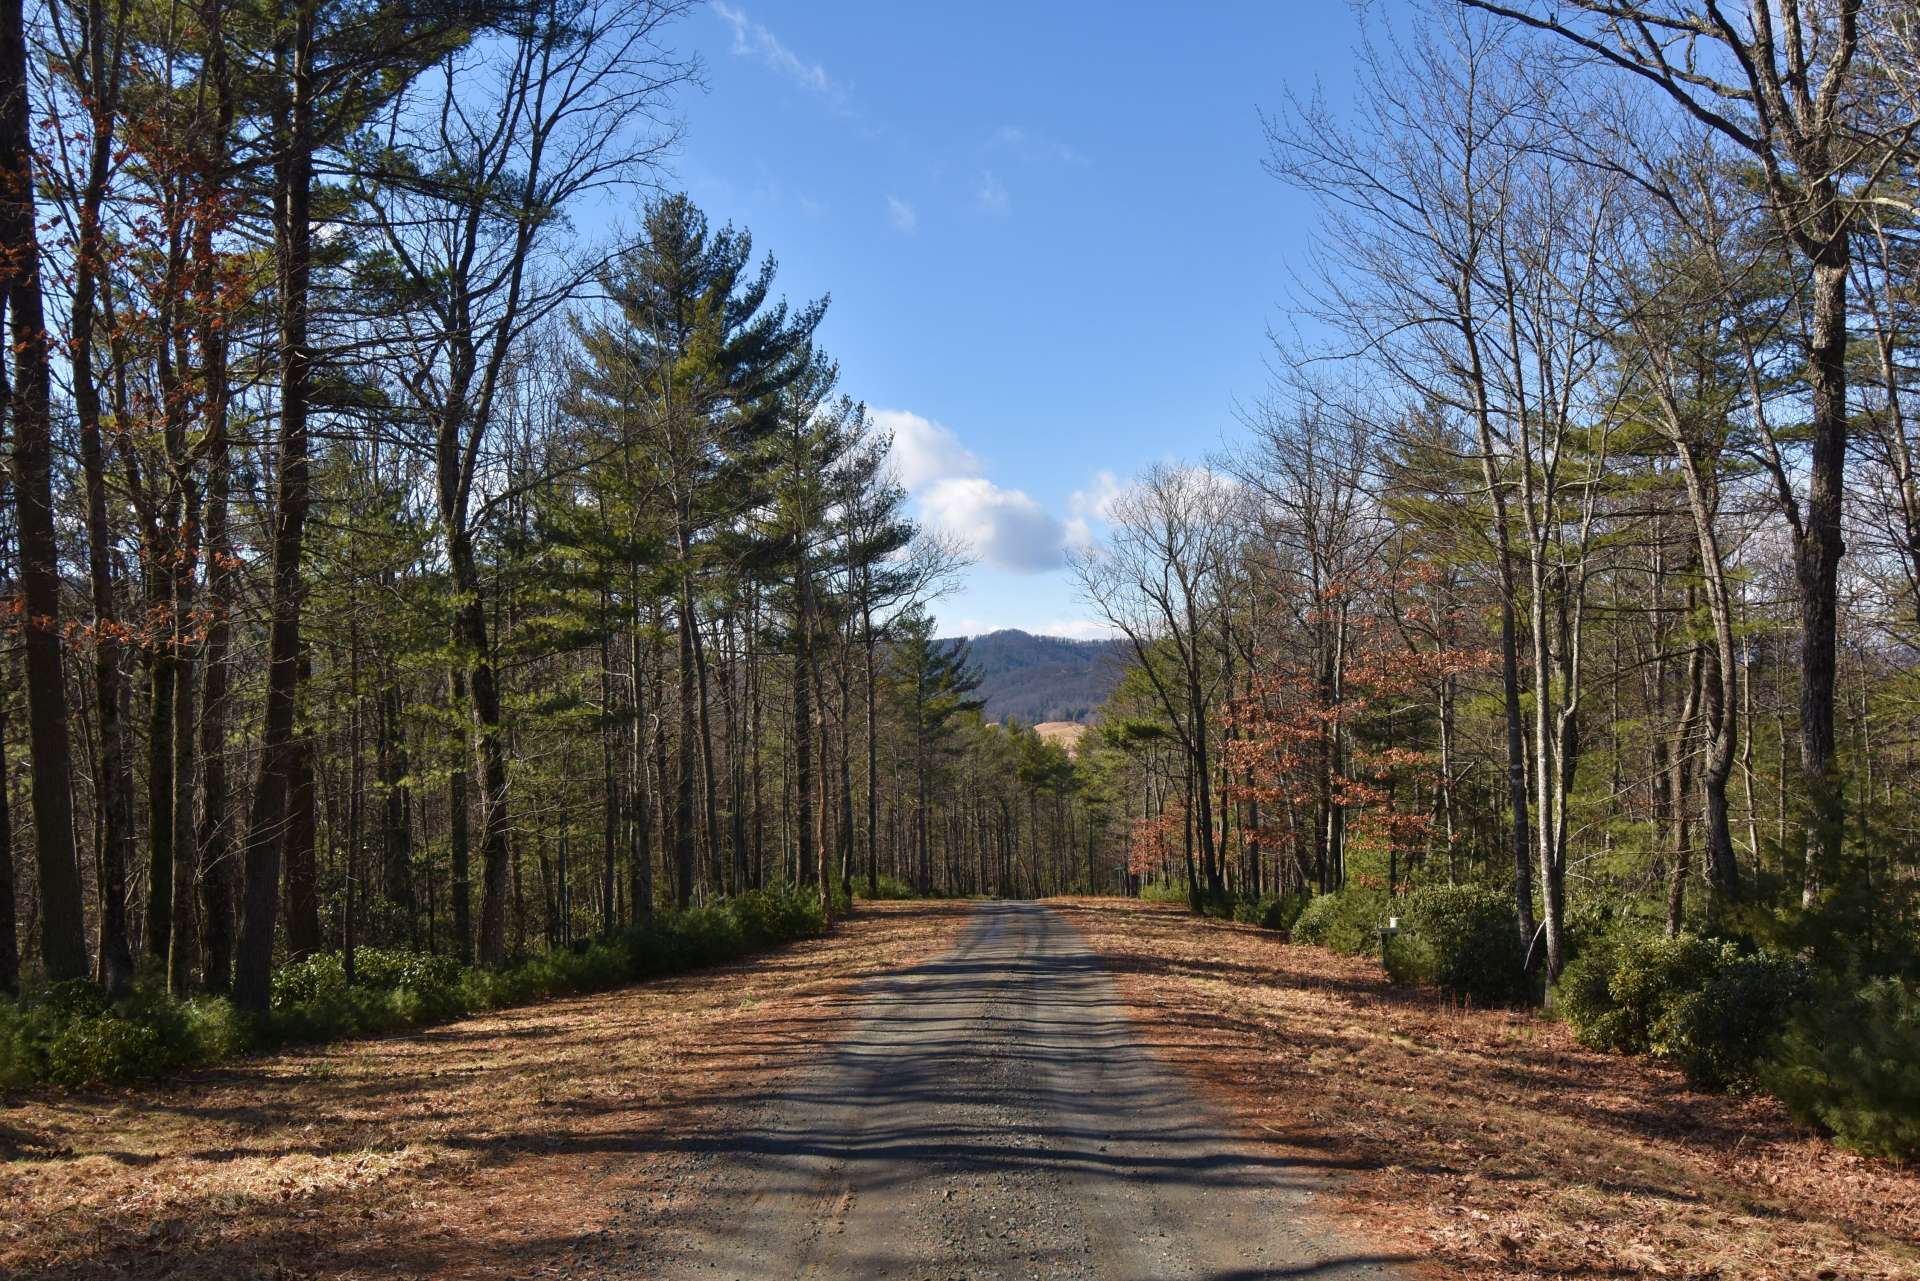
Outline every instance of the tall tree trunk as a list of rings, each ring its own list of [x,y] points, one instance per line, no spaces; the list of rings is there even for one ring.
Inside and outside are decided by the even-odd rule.
[[[310,3],[296,6],[290,39],[275,51],[281,86],[275,124],[275,229],[280,271],[280,425],[273,520],[266,691],[261,751],[247,834],[246,881],[236,957],[235,999],[243,1008],[264,1011],[270,1003],[272,966],[295,749],[295,724],[300,678],[304,529],[309,506],[308,417],[312,354],[307,343],[311,246],[313,15]]]
[[[615,713],[615,686],[612,668],[612,631],[607,622],[609,602],[603,592],[602,607],[603,630],[600,643],[601,731],[603,805],[602,931],[610,933],[619,925],[616,912],[616,886],[621,806],[618,786],[617,753],[618,734]]]
[[[118,995],[132,987],[133,967],[127,916],[128,876],[135,850],[134,780],[121,668],[123,653],[113,585],[100,396],[93,369],[97,285],[104,265],[100,218],[110,172],[120,73],[119,51],[108,54],[104,5],[95,0],[88,4],[86,72],[91,98],[92,134],[72,269],[74,281],[69,314],[71,382],[85,484],[89,582],[93,602],[94,684],[100,736],[99,782],[102,831],[100,838],[100,966],[108,993]]]
[[[721,838],[717,810],[717,786],[710,719],[710,680],[703,633],[693,612],[689,595],[688,616],[692,622],[691,635],[695,668],[698,720],[698,737],[701,771],[701,796],[705,838],[704,843],[705,861],[714,888],[720,891],[723,878],[720,873],[719,849]]]
[[[407,780],[410,762],[405,733],[402,692],[397,683],[389,683],[380,691],[378,715],[379,734],[378,761],[382,791],[381,837],[383,895],[397,909],[406,921],[409,937],[417,940],[417,907],[413,884],[412,795]]]
[[[652,921],[654,906],[651,788],[649,784],[649,766],[644,657],[640,639],[640,628],[636,617],[629,630],[629,662],[632,692],[630,757],[632,762],[632,782],[627,791],[631,828],[630,875],[634,919],[641,924]]]
[[[206,0],[202,7],[206,68],[216,92],[216,117],[198,175],[200,203],[195,215],[194,254],[201,340],[207,482],[204,540],[208,599],[200,734],[201,780],[196,855],[200,870],[203,982],[209,991],[225,994],[232,986],[236,878],[230,836],[232,802],[226,756],[231,624],[237,563],[231,547],[229,525],[230,460],[227,313],[214,246],[215,200],[225,176],[233,109],[224,38],[224,0]]]
[[[231,990],[234,940],[235,879],[230,847],[231,798],[226,759],[226,723],[228,702],[232,558],[227,536],[227,464],[223,427],[222,440],[210,464],[207,548],[210,617],[206,639],[201,732],[201,794],[197,845],[201,876],[203,982],[209,991],[222,994]]]
[[[673,807],[666,806],[664,799],[672,787],[667,748],[667,737],[663,718],[659,730],[653,736],[653,777],[655,781],[654,794],[662,798],[661,807],[657,814],[661,828],[661,843],[663,850],[674,850],[677,862],[678,852],[676,825],[679,814],[677,802]],[[663,663],[652,672],[653,686],[653,704],[656,709],[664,709],[666,702],[666,681]]]
[[[878,787],[876,713],[877,694],[876,677],[876,645],[870,604],[862,600],[862,624],[864,655],[864,720],[867,775],[866,810],[867,825],[866,842],[866,872],[870,896],[878,897],[877,835],[878,831]]]
[[[839,834],[837,841],[842,893],[851,907],[855,814],[850,761],[851,739],[851,681],[845,660],[849,657],[842,648],[842,661],[838,680],[839,702],[838,775],[840,798]]]
[[[823,919],[832,920],[831,851],[825,836],[824,759],[816,765],[812,754],[814,738],[825,734],[825,718],[817,704],[822,696],[816,650],[813,590],[807,552],[803,546],[798,558],[796,590],[798,598],[795,672],[794,676],[797,792],[799,797],[799,864],[802,876],[815,875]],[[818,783],[822,794],[816,801],[813,785],[816,768],[822,776]]]
[[[718,635],[727,641],[722,653],[720,682],[723,691],[722,718],[726,749],[729,803],[728,832],[730,859],[730,883],[733,893],[742,892],[750,886],[744,811],[743,727],[744,713],[740,653],[733,643],[736,632],[730,611],[721,618]]]
[[[799,878],[808,875],[816,860],[814,821],[813,739],[815,731],[811,706],[812,650],[805,597],[807,588],[803,585],[799,588],[802,601],[796,620],[796,641],[793,677],[794,778],[797,808],[798,870]],[[827,893],[824,875],[820,883],[823,901]],[[805,572],[802,568],[801,577],[804,585]]]
[[[8,720],[8,697],[0,691],[0,995],[11,996],[19,991],[19,950],[17,932],[10,766],[7,750]]]
[[[320,925],[316,849],[317,825],[315,763],[315,736],[311,728],[300,728],[289,747],[284,862],[285,933],[290,959],[301,959],[322,950],[325,944]],[[310,659],[303,649],[298,671],[302,685],[310,679]]]
[[[470,827],[468,774],[457,752],[449,771],[448,795],[450,834],[452,928],[456,939],[456,954],[462,965],[471,965],[474,959],[471,908]],[[456,663],[449,672],[449,695],[453,710],[458,713],[468,706],[464,673]]]
[[[683,910],[691,904],[695,849],[696,700],[696,664],[693,633],[696,623],[693,612],[691,550],[688,512],[683,507],[677,512],[676,531],[677,554],[679,695],[673,838],[676,906]]]
[[[1202,870],[1208,891],[1216,895],[1225,893],[1214,840],[1206,708],[1197,673],[1198,655],[1196,638],[1195,651],[1189,670],[1189,709],[1194,747],[1192,769],[1199,782],[1196,789],[1198,836]],[[1197,628],[1190,627],[1189,635],[1197,637]]]
[[[175,664],[171,645],[164,636],[153,639],[147,655],[148,683],[147,789],[149,868],[145,952],[165,970],[172,936],[175,866],[173,807],[174,802],[172,742]],[[172,575],[163,567],[168,552],[155,550],[153,540],[148,541],[149,583],[169,583]],[[164,586],[149,589],[148,609],[149,617],[172,616],[171,606],[164,598]]]
[[[1558,747],[1564,728],[1555,718],[1564,717],[1575,692],[1563,683],[1558,706],[1553,699],[1554,639],[1556,633],[1564,637],[1565,600],[1558,601],[1556,614],[1549,615],[1550,580],[1554,574],[1544,546],[1536,540],[1529,547],[1531,649],[1534,671],[1533,730],[1536,844],[1542,903],[1542,931],[1547,979],[1558,979],[1564,960],[1564,807],[1571,766]]]
[[[171,775],[174,792],[172,807],[174,866],[170,940],[168,946],[168,987],[175,997],[188,995],[196,953],[197,840],[194,818],[196,743],[195,704],[195,665],[192,652],[194,573],[199,551],[189,533],[178,550],[171,642],[174,648],[174,671]],[[189,530],[198,522],[197,502],[189,498],[186,519]]]
[[[1813,264],[1813,308],[1809,357],[1812,408],[1812,445],[1804,526],[1796,547],[1796,577],[1801,599],[1801,737],[1803,774],[1808,800],[1804,904],[1810,908],[1818,901],[1825,874],[1837,867],[1845,825],[1845,792],[1834,765],[1838,563],[1845,551],[1841,521],[1847,432],[1848,236],[1842,231],[1831,236]],[[1838,194],[1826,179],[1825,202],[1838,219]]]
[[[1459,277],[1458,311],[1470,361],[1469,378],[1482,478],[1492,509],[1496,558],[1501,584],[1500,653],[1507,764],[1507,797],[1511,820],[1509,831],[1517,928],[1523,948],[1530,957],[1537,930],[1533,905],[1526,737],[1523,726],[1516,603],[1518,590],[1506,489],[1497,467],[1487,373],[1479,342],[1472,291],[1474,278],[1470,270]]]
[[[1671,843],[1668,877],[1666,934],[1669,938],[1678,935],[1684,927],[1684,907],[1685,889],[1691,866],[1691,828],[1687,806],[1692,770],[1692,757],[1688,747],[1699,712],[1704,683],[1703,654],[1696,645],[1688,654],[1686,673],[1687,691],[1671,736],[1672,742],[1667,754],[1666,777],[1657,783],[1666,789]],[[1688,588],[1688,614],[1692,612],[1694,591]]]
[[[462,646],[467,652],[475,776],[480,786],[482,874],[478,953],[481,964],[498,965],[507,957],[505,921],[510,858],[506,755],[500,697],[471,545],[465,534],[454,539],[454,575],[461,602],[456,614]]]
[[[1713,648],[1704,691],[1707,741],[1701,766],[1706,868],[1710,893],[1709,912],[1716,914],[1740,896],[1740,886],[1729,817],[1728,788],[1738,751],[1739,711],[1733,683],[1738,677],[1734,645],[1733,609],[1716,523],[1718,505],[1712,458],[1702,459],[1682,437],[1679,450],[1698,544],[1704,591],[1713,633]]]
[[[21,0],[5,0],[0,9],[0,288],[10,319],[13,368],[10,409],[23,614],[21,618],[28,696],[32,797],[41,907],[42,961],[49,979],[85,978],[89,971],[70,789],[72,765],[60,639],[60,580],[53,510],[50,375],[35,218],[24,15]]]

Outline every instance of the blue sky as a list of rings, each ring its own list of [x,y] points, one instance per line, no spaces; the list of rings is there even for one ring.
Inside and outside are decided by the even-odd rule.
[[[672,175],[716,221],[744,225],[780,263],[780,288],[794,300],[832,293],[821,341],[842,364],[844,389],[885,416],[920,517],[972,541],[979,561],[934,609],[948,634],[1012,627],[1061,634],[1093,634],[1062,552],[1069,540],[1098,534],[1100,497],[1153,460],[1204,455],[1236,434],[1234,407],[1266,389],[1267,329],[1287,324],[1288,264],[1303,265],[1314,216],[1308,202],[1263,173],[1259,107],[1277,107],[1287,86],[1340,88],[1360,29],[1352,7],[1338,0],[1291,3],[976,3],[964,5],[725,0],[694,12],[677,43],[702,55],[709,89],[682,102],[687,133]]]

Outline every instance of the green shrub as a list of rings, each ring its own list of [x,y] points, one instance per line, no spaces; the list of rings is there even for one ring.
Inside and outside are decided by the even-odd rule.
[[[227,1003],[210,999],[182,1005],[155,989],[141,988],[110,1005],[104,993],[82,979],[48,985],[19,1004],[0,1002],[0,1087],[23,1088],[43,1083],[78,1086],[132,1079],[233,1051],[227,1046],[247,1043],[243,1028],[221,1026],[233,1013]]]
[[[1520,944],[1511,896],[1485,886],[1436,886],[1419,890],[1403,899],[1399,910],[1400,932],[1387,941],[1382,961],[1395,981],[1428,983],[1463,999],[1489,1005],[1514,1002],[1526,996],[1525,956]]]
[[[1555,995],[1580,1040],[1589,1047],[1644,1054],[1654,1048],[1655,1028],[1680,1000],[1703,991],[1720,970],[1739,956],[1733,944],[1684,933],[1669,939],[1658,935],[1626,934],[1615,936],[1609,945],[1591,945],[1564,973]],[[1599,980],[1604,970],[1604,992]]]
[[[234,1005],[225,997],[199,996],[184,1002],[180,1007],[184,1039],[188,1048],[188,1062],[211,1063],[243,1053],[252,1043],[252,1029]]]
[[[346,984],[343,960],[339,953],[315,953],[301,960],[283,965],[274,971],[272,980],[271,1001],[274,1008],[292,1008],[310,1004],[345,990]]]
[[[746,946],[745,938],[733,916],[722,907],[702,906],[692,908],[672,919],[672,926],[679,944],[681,963],[686,966],[701,967],[722,963],[742,953]]]
[[[1189,903],[1189,894],[1183,881],[1151,881],[1142,884],[1139,895],[1142,901],[1156,903]]]
[[[752,946],[762,946],[819,934],[824,926],[817,894],[806,888],[781,887],[773,890],[753,891],[728,902]],[[836,895],[836,912],[850,911],[850,902]],[[755,921],[754,929],[749,929],[747,918],[743,913],[750,913]]]
[[[17,1089],[45,1083],[74,1086],[151,1076],[180,1066],[217,1061],[254,1046],[330,1040],[390,1032],[553,995],[603,990],[643,977],[739,958],[760,947],[820,933],[823,923],[817,896],[808,888],[779,887],[681,912],[662,912],[646,925],[551,951],[500,971],[462,967],[453,958],[399,949],[363,948],[355,952],[355,981],[349,985],[339,953],[319,954],[282,967],[274,974],[271,1012],[262,1020],[247,1019],[225,998],[199,997],[181,1003],[148,986],[111,1005],[97,988],[83,981],[49,985],[23,1003],[0,1001],[0,1086]]]
[[[1612,1043],[1613,1033],[1608,1021],[1614,1018],[1617,1008],[1611,993],[1611,981],[1619,951],[1619,938],[1611,933],[1593,935],[1566,965],[1553,989],[1553,1005],[1575,1031],[1582,1043],[1602,1049]]]
[[[31,1059],[27,1057],[23,1035],[24,1011],[14,1002],[0,998],[0,1089],[22,1088],[31,1084],[38,1074]]]
[[[1589,900],[1567,909],[1563,916],[1563,960],[1569,966],[1590,948],[1607,946],[1615,936],[1636,928],[1613,902]]]
[[[1670,1001],[1651,1029],[1652,1053],[1680,1066],[1693,1084],[1718,1089],[1750,1087],[1783,1030],[1808,998],[1811,973],[1802,960],[1765,952],[1725,959],[1702,989]]]
[[[1290,930],[1306,903],[1306,899],[1299,894],[1279,895],[1270,894],[1257,897],[1243,897],[1236,902],[1233,911],[1233,919],[1242,923],[1256,925],[1264,929],[1284,932]]]
[[[26,1088],[46,1078],[46,1045],[59,1028],[55,1021],[24,1003],[0,1000],[0,1088]]]
[[[109,1015],[79,1018],[69,1023],[55,1035],[45,1050],[45,1077],[54,1084],[75,1087],[157,1074],[173,1065],[174,1060],[158,1025]]]
[[[1756,1083],[1780,1033],[1809,999],[1812,975],[1805,962],[1766,951],[1743,955],[1735,943],[1686,934],[1673,937],[1617,932],[1592,941],[1566,968],[1555,990],[1557,1004],[1583,1043],[1595,1048],[1653,1055],[1678,1065],[1693,1083],[1708,1088],[1744,1088]]]
[[[1619,952],[1608,990],[1620,1015],[1614,1026],[1622,1042],[1617,1048],[1645,1051],[1655,1047],[1658,1029],[1678,1002],[1703,990],[1721,970],[1738,956],[1732,944],[1687,933],[1670,937],[1630,936]]]
[[[1920,1160],[1920,993],[1897,979],[1880,979],[1853,993],[1829,993],[1805,1005],[1781,1038],[1774,1058],[1760,1069],[1760,1079],[1801,1121],[1823,1127],[1843,1146],[1859,1152],[1910,1161]]]
[[[109,1011],[110,1004],[103,990],[86,979],[73,979],[50,984],[29,997],[27,1003],[37,1014],[63,1024],[71,1020],[104,1016]]]
[[[1313,944],[1351,955],[1377,955],[1379,950],[1379,931],[1390,915],[1391,899],[1379,891],[1354,889],[1315,897],[1306,904],[1293,923],[1291,937],[1294,942]]]
[[[782,937],[780,904],[776,896],[764,890],[748,890],[729,901],[727,906],[746,943],[751,946],[763,946]]]
[[[462,970],[455,958],[410,950],[364,947],[355,949],[355,971],[353,987],[380,990],[410,989],[433,1002],[435,992],[454,988]],[[280,967],[273,976],[272,999],[275,1008],[288,1008],[331,999],[348,990],[343,954],[328,951]]]
[[[454,985],[462,968],[454,957],[403,949],[361,948],[356,950],[355,983],[368,987],[389,989],[406,988],[421,992]]]
[[[856,897],[873,901],[908,900],[920,897],[909,883],[890,875],[880,875],[870,889],[864,877],[855,881]]]

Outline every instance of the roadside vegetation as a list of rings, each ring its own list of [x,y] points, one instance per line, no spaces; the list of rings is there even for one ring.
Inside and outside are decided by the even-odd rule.
[[[826,924],[816,901],[804,892],[786,888],[772,891],[751,890],[713,905],[660,913],[647,922],[497,969],[461,965],[448,955],[365,947],[348,954],[320,953],[279,968],[274,974],[272,1006],[265,1016],[251,1016],[223,997],[202,995],[179,1000],[148,986],[111,1001],[92,983],[76,980],[40,988],[19,1004],[0,1004],[0,1088],[73,1087],[124,1082],[217,1063],[235,1056],[292,1043],[324,1042],[389,1033],[558,996],[599,992],[646,979],[741,959],[772,946],[819,935]]]

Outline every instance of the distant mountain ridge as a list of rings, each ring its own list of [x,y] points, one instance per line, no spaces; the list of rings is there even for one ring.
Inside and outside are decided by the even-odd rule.
[[[1113,691],[1121,677],[1129,651],[1124,640],[1081,641],[1008,629],[970,638],[972,665],[982,677],[977,694],[987,702],[983,713],[994,722],[1014,717],[1027,724],[1052,721],[1086,722]],[[959,638],[949,638],[941,643],[952,645],[960,643]]]

